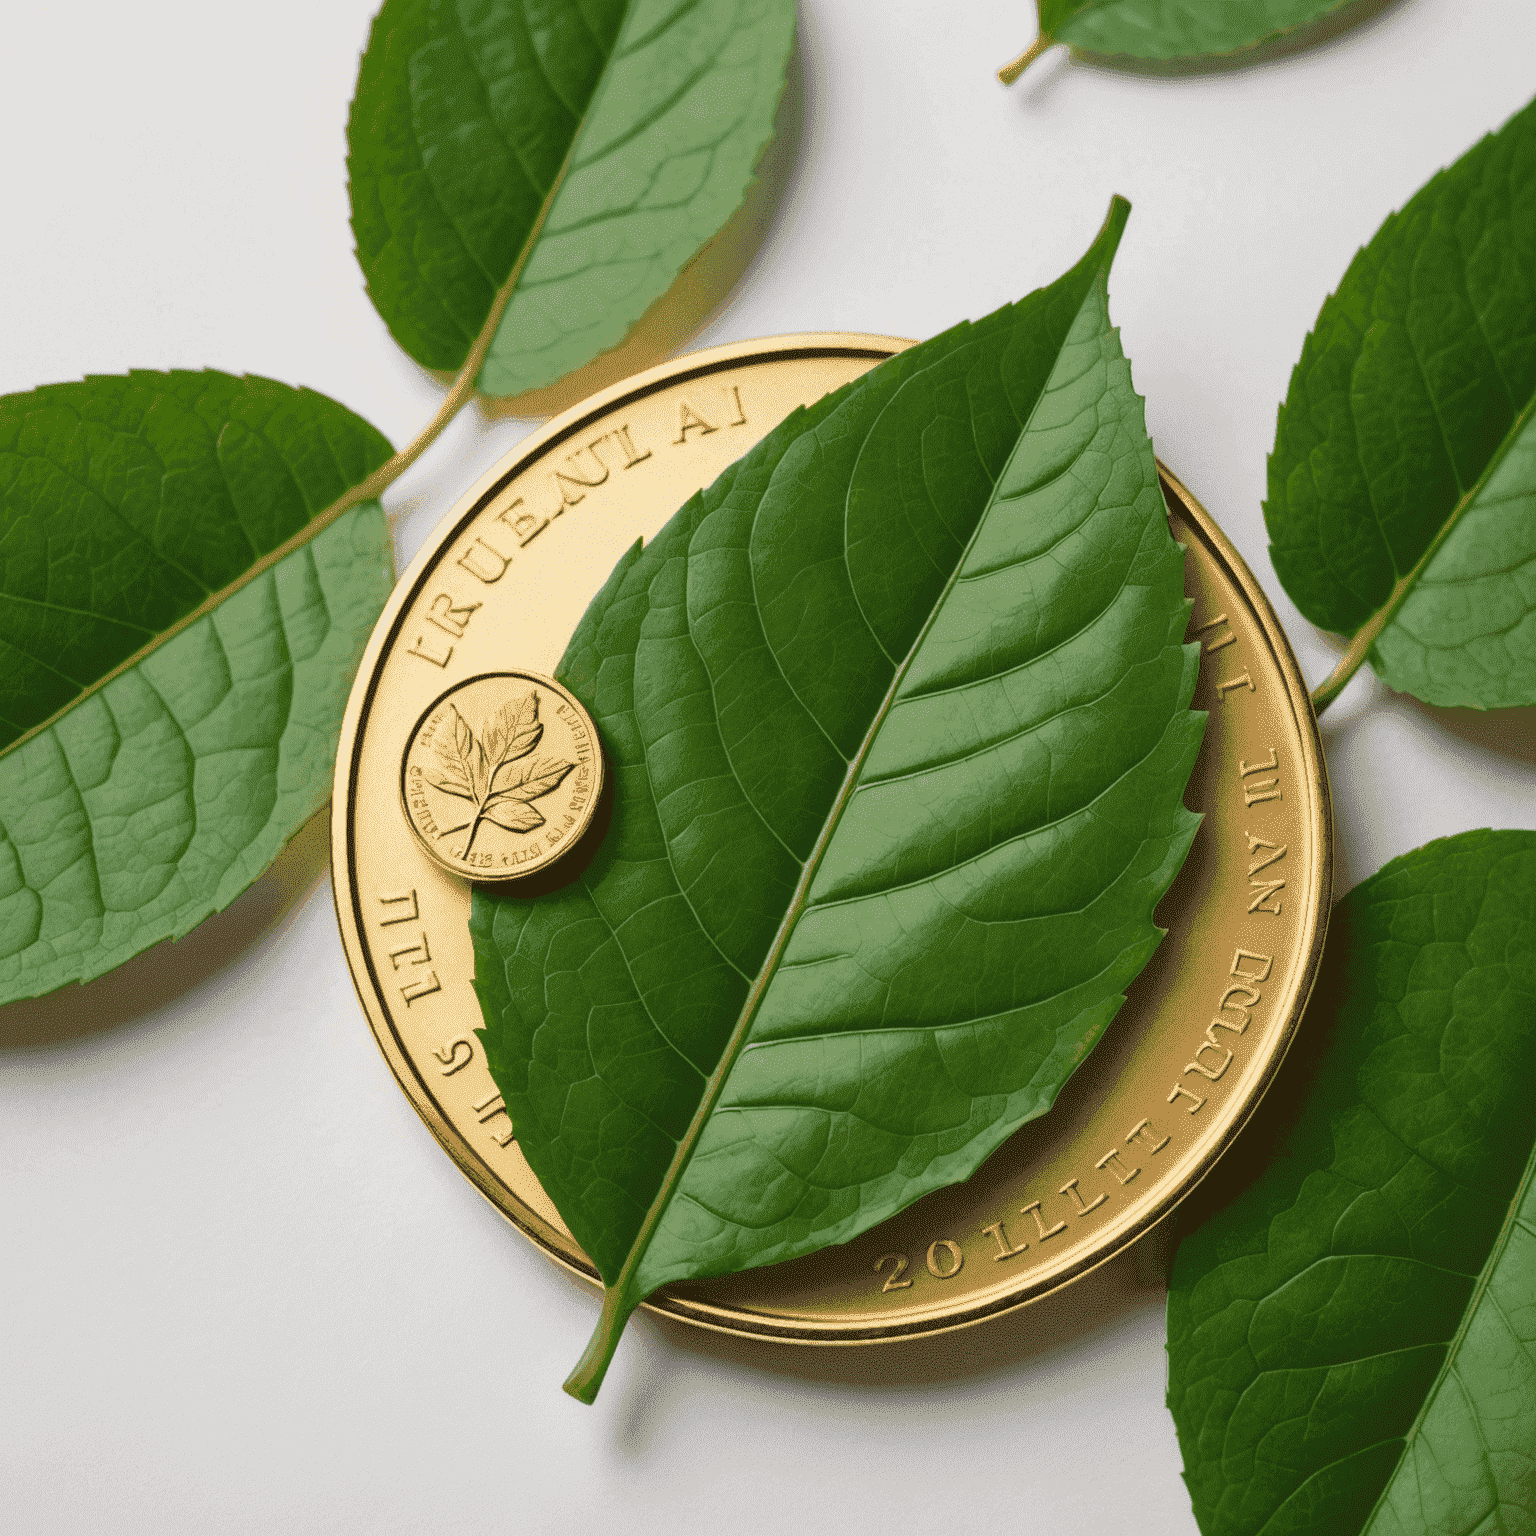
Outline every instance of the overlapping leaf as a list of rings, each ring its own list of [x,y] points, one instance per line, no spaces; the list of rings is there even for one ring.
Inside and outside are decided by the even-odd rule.
[[[1181,1239],[1169,1292],[1170,1398],[1196,1514],[1205,1536],[1322,1531],[1331,1536],[1516,1536],[1536,1530],[1536,1022],[1536,832],[1474,832],[1447,839],[1396,860],[1342,901],[1331,920],[1328,958],[1305,1028],[1328,1036],[1307,1082],[1290,1081],[1304,1102],[1277,1146],[1249,1145],[1263,1172],[1230,1204]]]
[[[532,899],[477,889],[471,917],[487,1059],[532,1167],[608,1285],[602,1325],[570,1389],[590,1399],[629,1311],[660,1284],[789,1258],[856,1235],[930,1190],[963,1178],[1021,1122],[1045,1112],[1160,940],[1151,912],[1182,862],[1198,821],[1180,800],[1204,724],[1189,708],[1198,654],[1183,644],[1182,552],[1170,538],[1141,406],[1107,312],[1106,276],[1127,211],[1118,203],[1102,237],[1068,276],[1020,303],[905,353],[782,425],[617,569],[571,641],[560,674],[598,720],[616,787],[612,827],[592,866],[567,888]]]
[[[1388,684],[1434,704],[1488,707],[1536,703],[1536,253],[1536,108],[1534,103],[1427,184],[1358,254],[1307,339],[1279,419],[1266,511],[1276,572],[1303,613],[1317,625],[1355,638],[1335,684],[1318,696],[1325,703],[1365,656]]]
[[[316,521],[389,457],[389,443],[362,420],[314,391],[216,373],[138,373],[49,386],[0,400],[0,1002],[99,975],[161,939],[180,935],[239,894],[326,799],[344,704],[362,647],[393,581],[390,539],[379,507],[371,501]]]
[[[1034,58],[1057,43],[1088,54],[1152,60],[1194,59],[1225,56],[1286,37],[1353,8],[1360,0],[1036,0],[1040,35],[1032,48],[999,74],[1010,84]]]
[[[352,224],[370,295],[398,342],[422,365],[458,370],[488,325],[494,330],[477,379],[484,393],[509,397],[549,384],[617,343],[740,204],[772,125],[794,32],[794,0],[476,0],[386,0],[363,57],[349,124]]]

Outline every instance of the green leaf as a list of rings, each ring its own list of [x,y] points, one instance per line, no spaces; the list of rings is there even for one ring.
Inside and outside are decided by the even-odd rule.
[[[359,418],[321,395],[249,376],[136,372],[0,397],[0,1003],[100,975],[163,938],[179,936],[239,894],[326,799],[344,703],[362,647],[393,581],[390,537],[377,502],[359,502],[357,488],[390,457],[388,441]]]
[[[1360,0],[1036,0],[1040,26],[1037,41],[1018,59],[998,72],[1005,83],[1012,83],[1034,59],[1053,45],[1063,44],[1083,53],[1104,57],[1117,56],[1159,61],[1220,57],[1276,41],[1358,6]]]
[[[794,0],[545,0],[535,8],[517,0],[385,0],[363,56],[348,129],[352,224],[371,299],[402,348],[428,368],[459,370],[482,344],[477,387],[491,396],[512,396],[547,385],[617,344],[741,203],[771,128],[794,35]]]
[[[1536,703],[1536,232],[1536,106],[1534,102],[1419,191],[1357,255],[1308,336],[1279,417],[1266,512],[1275,569],[1300,610],[1318,626],[1354,637],[1345,659],[1318,696],[1321,708],[1366,658],[1389,685],[1431,703],[1485,708]]]
[[[1196,1516],[1206,1536],[1327,1532],[1329,1536],[1465,1536],[1536,1531],[1536,1009],[1536,832],[1477,832],[1447,838],[1394,861],[1341,902],[1332,917],[1328,954],[1299,1048],[1315,1056],[1310,1083],[1291,1064],[1274,1093],[1305,1094],[1274,1150],[1248,1139],[1238,1147],[1263,1172],[1228,1205],[1181,1239],[1171,1274],[1168,1309],[1170,1397]]]
[[[532,899],[478,888],[471,919],[488,1063],[534,1171],[609,1287],[598,1335],[568,1389],[590,1401],[625,1318],[657,1286],[791,1258],[855,1236],[931,1190],[963,1179],[1022,1122],[1041,1114],[1110,1020],[1161,937],[1151,913],[1181,864],[1199,821],[1180,800],[1204,727],[1189,707],[1199,658],[1184,644],[1183,552],[1169,534],[1141,404],[1107,312],[1107,274],[1129,207],[1118,199],[1103,233],[1076,269],[1022,302],[900,355],[783,424],[616,569],[574,636],[559,673],[597,719],[616,785],[611,829],[590,867],[565,889]]]

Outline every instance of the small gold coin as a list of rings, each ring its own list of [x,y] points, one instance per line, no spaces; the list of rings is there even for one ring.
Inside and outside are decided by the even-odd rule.
[[[479,674],[442,693],[416,722],[403,755],[400,786],[404,812],[424,849],[445,869],[475,881],[516,881],[547,867],[575,845],[591,822],[602,787],[602,758],[595,727],[583,706],[557,681],[528,671]]]

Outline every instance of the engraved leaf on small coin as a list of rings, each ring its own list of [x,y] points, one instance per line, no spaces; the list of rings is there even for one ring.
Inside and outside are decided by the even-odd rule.
[[[476,808],[472,819],[449,828],[438,835],[443,838],[469,828],[464,853],[469,852],[482,824],[487,821],[510,832],[528,833],[545,824],[545,817],[530,803],[551,793],[577,765],[550,757],[527,763],[543,736],[537,691],[531,690],[520,698],[505,701],[482,727],[478,736],[451,702],[453,729],[437,735],[433,746],[442,777],[428,777],[427,782],[444,793],[470,802]]]

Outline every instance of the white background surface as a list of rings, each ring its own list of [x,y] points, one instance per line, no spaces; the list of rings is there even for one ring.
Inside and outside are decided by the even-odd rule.
[[[388,1075],[355,1001],[332,916],[323,826],[316,822],[230,912],[98,983],[0,1012],[0,1498],[6,1530],[31,1533],[634,1531],[1192,1533],[1164,1391],[1162,1296],[1154,1255],[1127,1258],[1078,1290],[985,1329],[897,1351],[810,1352],[716,1341],[679,1326],[636,1322],[594,1410],[558,1390],[595,1320],[595,1302],[505,1225],[438,1149]],[[1111,292],[1159,450],[1219,518],[1275,601],[1313,684],[1333,654],[1286,602],[1268,564],[1260,508],[1275,408],[1318,305],[1383,216],[1536,90],[1536,16],[1527,0],[1402,0],[1344,38],[1258,68],[1160,79],[1045,61],[1008,92],[991,76],[1033,33],[1026,0],[802,0],[801,50],[779,153],[781,190],[757,256],[696,343],[822,328],[927,335],[1056,277],[1088,244],[1114,190],[1136,203]],[[431,415],[440,390],[398,351],[369,305],[350,249],[343,129],[371,0],[268,0],[258,8],[146,2],[9,8],[0,136],[8,151],[0,272],[0,391],[130,367],[216,366],[318,387],[405,443]],[[1536,725],[1529,710],[1495,720],[1423,708],[1360,681],[1326,719],[1345,889],[1409,847],[1466,827],[1536,825]],[[468,413],[388,496],[403,562],[466,486],[531,427]]]

